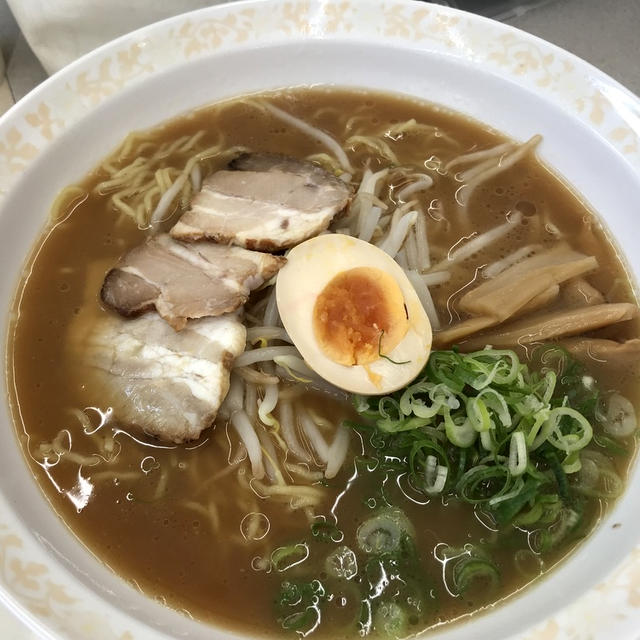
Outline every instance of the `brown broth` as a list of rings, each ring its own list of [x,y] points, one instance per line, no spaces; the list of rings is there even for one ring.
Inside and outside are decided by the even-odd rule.
[[[272,607],[282,576],[252,569],[257,557],[267,558],[272,549],[308,537],[309,525],[302,512],[287,513],[280,504],[259,497],[248,488],[248,468],[242,463],[231,473],[223,473],[239,446],[222,420],[192,445],[165,448],[152,440],[128,433],[124,424],[114,438],[120,454],[116,465],[83,466],[82,473],[96,484],[89,503],[78,509],[73,500],[79,464],[63,461],[45,471],[36,452],[41,443],[51,441],[61,429],[68,429],[74,453],[90,456],[96,449],[96,436],[87,436],[70,410],[101,406],[101,392],[69,343],[70,332],[89,325],[105,312],[97,296],[105,273],[124,251],[141,242],[145,234],[109,208],[106,198],[91,192],[106,175],[96,168],[79,185],[88,196],[81,202],[66,202],[54,214],[56,222],[38,246],[15,303],[18,316],[10,332],[9,357],[16,393],[12,397],[18,434],[27,462],[51,505],[79,539],[101,560],[145,593],[205,621],[263,636],[283,636]],[[544,225],[549,221],[569,237],[573,247],[597,256],[601,269],[588,279],[612,301],[636,301],[613,246],[583,202],[535,158],[528,158],[480,188],[473,199],[474,231],[482,232],[500,223],[517,204],[526,212],[536,211],[518,231],[460,265],[449,282],[432,290],[443,324],[457,320],[455,293],[472,280],[477,266],[499,259],[518,246],[533,243],[552,245],[557,239]],[[368,92],[301,89],[271,96],[273,102],[344,141],[356,127],[375,131],[410,118],[439,127],[438,137],[410,134],[391,144],[402,165],[442,164],[461,153],[498,144],[505,138],[485,126],[443,109],[406,98]],[[422,507],[404,498],[392,476],[387,482],[389,499],[403,508],[416,526],[419,562],[438,593],[437,599],[425,591],[425,615],[411,626],[411,632],[467,615],[518,591],[565,556],[577,542],[577,536],[545,556],[542,565],[527,579],[514,569],[514,550],[526,546],[526,537],[517,531],[495,555],[503,581],[497,593],[472,593],[462,598],[449,598],[438,583],[442,568],[433,556],[433,548],[442,541],[455,546],[491,538],[492,533],[478,521],[468,504],[435,500]],[[165,141],[206,129],[197,149],[213,144],[222,131],[227,144],[303,157],[323,150],[318,144],[249,105],[239,102],[203,108],[144,134],[146,140]],[[431,190],[419,195],[425,205],[441,206],[446,219],[428,222],[433,262],[440,260],[468,231],[455,222],[455,197],[459,183],[442,175]],[[380,474],[360,473],[334,508],[346,540],[352,540],[358,525],[380,500]],[[355,637],[359,600],[345,591],[345,607],[337,596],[326,606],[319,634],[325,637]],[[636,400],[638,385],[638,368],[616,371],[593,367],[593,372],[604,390],[614,389]],[[345,401],[308,392],[303,400],[335,424],[354,415]],[[272,529],[263,540],[246,543],[241,534],[241,520],[253,510],[269,516]],[[354,469],[351,462],[328,484],[323,514],[337,501]],[[590,501],[582,534],[594,527],[608,504],[596,499]],[[603,334],[620,338],[638,336],[638,322],[628,322]],[[310,542],[311,560],[319,573],[328,546]],[[628,439],[628,454],[614,461],[623,475],[633,453],[633,439]],[[360,148],[353,158],[360,171],[370,151]],[[357,116],[350,132],[344,127],[351,116]],[[99,420],[97,411],[88,411],[92,419]],[[353,452],[360,446],[354,437]]]

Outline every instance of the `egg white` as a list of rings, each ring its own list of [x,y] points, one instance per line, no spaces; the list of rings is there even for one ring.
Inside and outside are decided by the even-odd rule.
[[[276,284],[276,300],[283,325],[309,367],[327,381],[350,392],[368,395],[382,395],[403,387],[416,377],[425,365],[430,352],[432,341],[431,325],[416,293],[401,267],[387,254],[373,245],[358,239],[340,234],[326,234],[308,240],[293,248],[287,255],[287,263],[279,272]],[[407,311],[409,325],[406,335],[392,351],[384,355],[400,364],[381,358],[367,365],[346,366],[335,362],[325,355],[316,340],[313,328],[313,311],[318,295],[337,274],[358,267],[371,267],[383,270],[394,278],[402,293]]]

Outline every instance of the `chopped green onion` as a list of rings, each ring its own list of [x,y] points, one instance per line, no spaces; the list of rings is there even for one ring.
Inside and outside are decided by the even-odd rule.
[[[537,576],[541,574],[544,568],[544,561],[536,554],[529,549],[518,549],[514,555],[514,563],[519,573],[529,579]]]
[[[522,478],[517,478],[514,484],[511,486],[509,491],[504,493],[499,493],[495,495],[488,500],[488,504],[491,508],[501,503],[512,499],[518,496],[521,492],[524,486],[524,482]]]
[[[340,579],[350,580],[356,576],[358,572],[358,567],[356,555],[348,546],[344,545],[339,547],[327,556],[325,563],[325,569],[328,575]]]
[[[287,581],[282,582],[276,602],[276,607],[279,614],[279,621],[283,629],[296,631],[302,635],[307,635],[317,627],[320,621],[321,611],[321,606],[327,598],[327,594],[323,585],[319,580],[313,580],[309,582]]]
[[[617,442],[612,438],[602,435],[598,434],[594,434],[593,438],[593,442],[599,447],[603,448],[608,452],[614,455],[622,455],[628,453],[628,449]]]
[[[464,448],[471,446],[476,441],[477,433],[470,421],[467,417],[461,416],[452,417],[449,409],[444,409],[444,421],[446,434],[450,442],[456,446]]]
[[[468,399],[467,404],[467,415],[474,429],[479,432],[484,432],[489,430],[493,425],[486,405],[480,397],[476,396]]]
[[[311,523],[311,532],[314,538],[322,542],[328,543],[332,542],[336,543],[341,542],[344,538],[344,533],[333,523],[321,520]]]
[[[373,620],[373,627],[378,633],[390,638],[402,638],[407,635],[408,621],[408,616],[402,607],[393,601],[388,602],[381,602],[377,608]]]
[[[536,524],[550,524],[555,521],[562,508],[562,502],[557,494],[543,494],[538,496],[533,506],[527,511],[521,511],[513,520],[513,524],[522,527],[530,527]]]
[[[565,459],[562,463],[562,468],[565,474],[570,474],[578,472],[581,469],[582,465],[580,454],[580,450],[576,450],[567,455]]]
[[[514,351],[508,350],[485,349],[466,355],[467,361],[472,369],[479,374],[473,381],[471,385],[475,389],[480,390],[492,384],[503,386],[512,384],[516,379],[523,366]]]
[[[495,440],[494,435],[492,431],[484,431],[480,433],[480,441],[482,446],[484,450],[493,454],[497,453],[497,443]]]
[[[309,555],[309,549],[306,543],[299,543],[281,547],[274,550],[271,555],[271,563],[273,568],[279,572],[283,572],[305,561]]]
[[[512,434],[510,441],[509,458],[509,470],[512,477],[519,476],[525,472],[527,467],[528,457],[524,432],[517,431]]]
[[[556,521],[550,526],[533,531],[529,538],[529,543],[532,550],[537,553],[543,553],[558,545],[561,542],[568,538],[571,533],[576,529],[581,519],[581,514],[576,510],[569,508],[565,508],[560,513]]]
[[[552,524],[559,515],[559,503],[569,508],[584,494],[616,495],[622,484],[614,469],[608,467],[592,486],[581,480],[570,484],[567,476],[578,477],[584,465],[583,455],[594,436],[595,411],[598,392],[593,379],[562,349],[552,347],[542,354],[543,369],[539,372],[532,371],[512,350],[487,349],[463,355],[456,350],[432,352],[422,373],[407,388],[385,396],[353,399],[357,411],[375,425],[361,427],[372,431],[370,438],[382,469],[399,472],[406,468],[412,486],[428,495],[452,496],[469,503],[479,505],[501,526],[519,522],[521,527],[541,522]],[[630,411],[623,400],[617,415],[629,430]],[[597,433],[595,444],[610,449],[613,441]]]
[[[448,474],[448,467],[437,464],[437,458],[432,455],[427,456],[425,471],[425,492],[430,495],[436,495],[442,493],[445,486]]]
[[[621,494],[624,487],[622,480],[615,470],[612,463],[601,453],[595,451],[583,452],[582,461],[582,467],[577,476],[575,487],[578,492],[587,496],[603,498],[616,498]]]
[[[462,477],[457,486],[458,493],[461,499],[472,504],[479,504],[490,500],[506,493],[510,485],[510,475],[508,469],[502,466],[498,466],[478,465],[468,470]]]
[[[470,588],[473,582],[480,580],[489,582],[490,586],[496,587],[500,580],[500,575],[495,565],[489,561],[484,559],[476,559],[470,558],[470,560],[459,562],[455,565],[453,578],[455,587],[458,593],[462,594]]]
[[[526,505],[532,503],[540,493],[542,485],[541,481],[527,476],[524,481],[524,485],[518,494],[505,501],[493,506],[490,511],[498,525],[504,525],[512,522],[517,525],[519,516]],[[534,517],[533,522],[536,522],[542,514],[542,507],[539,514]]]
[[[443,575],[446,587],[450,594],[454,596],[463,595],[476,581],[487,582],[494,588],[500,581],[500,573],[486,552],[478,546],[468,544],[461,548],[457,548],[446,545],[442,545],[435,550],[435,557],[443,564]]]
[[[613,437],[620,438],[624,438],[629,436],[637,430],[637,422],[635,410],[633,406],[629,400],[620,394],[614,394],[609,397],[606,414],[603,421],[604,430]]]
[[[360,525],[356,534],[358,545],[365,553],[375,555],[394,552],[398,550],[404,536],[414,537],[413,527],[401,509],[388,508],[380,511]]]
[[[593,432],[592,428],[588,420],[576,410],[566,406],[556,408],[551,411],[547,420],[552,426],[548,441],[554,446],[568,453],[582,449],[590,442]],[[570,418],[570,421],[562,420],[565,417]],[[570,427],[577,427],[577,433]],[[563,433],[563,428],[568,431]],[[568,425],[563,427],[563,424]]]

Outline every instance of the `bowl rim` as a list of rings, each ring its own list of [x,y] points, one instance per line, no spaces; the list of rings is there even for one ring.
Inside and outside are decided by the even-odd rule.
[[[412,0],[354,0],[347,2],[312,0],[295,4],[279,0],[243,0],[236,2],[208,7],[169,18],[124,35],[85,55],[50,77],[0,117],[0,206],[35,161],[49,149],[62,134],[99,106],[106,103],[126,87],[187,61],[243,48],[247,40],[224,36],[219,45],[188,54],[183,50],[181,58],[175,50],[148,69],[141,69],[102,95],[78,91],[80,78],[92,73],[105,60],[115,60],[119,52],[141,52],[156,40],[193,22],[221,19],[232,16],[239,22],[251,23],[260,42],[266,44],[319,39],[325,41],[365,41],[374,31],[391,45],[419,49],[435,53],[458,56],[470,64],[490,63],[485,51],[479,49],[469,52],[457,46],[454,35],[468,42],[473,34],[475,47],[482,45],[483,38],[477,35],[486,30],[498,39],[503,38],[514,48],[531,46],[553,57],[550,66],[558,64],[574,85],[570,91],[562,90],[568,79],[555,70],[549,80],[534,72],[521,74],[509,61],[494,65],[494,71],[523,86],[541,93],[545,98],[583,122],[622,157],[627,165],[640,175],[640,150],[627,142],[639,138],[640,99],[608,75],[574,55],[533,35],[493,20],[440,5],[426,5]],[[26,530],[3,494],[0,500],[0,524],[0,532],[18,537],[26,555],[47,566],[54,567],[59,562],[39,546],[36,533]],[[5,573],[0,571],[0,599],[30,627],[45,637],[64,637],[67,632],[59,620],[52,622],[34,615],[25,604],[26,600],[7,582]],[[273,34],[273,21],[268,25],[271,31],[259,28],[256,16],[265,11],[273,12],[277,19],[285,20],[287,6],[293,6],[302,21],[292,23],[288,32]],[[342,16],[361,15],[365,9],[370,15],[366,24],[358,24],[354,30],[332,22],[326,7],[338,7]],[[420,18],[405,31],[388,29],[388,16],[394,13]],[[134,629],[137,637],[146,637],[146,632],[127,615],[116,611],[115,629]],[[589,101],[594,95],[606,103],[604,117],[595,117],[587,102],[577,105],[576,100]],[[67,571],[52,568],[71,590],[79,587]],[[26,145],[23,159],[6,151]],[[324,19],[309,30],[309,18],[319,15]],[[39,113],[41,124],[31,125],[28,119]],[[70,105],[67,87],[77,101]],[[434,27],[437,38],[433,39],[427,27]],[[48,113],[41,112],[41,104],[47,105]],[[56,119],[62,120],[62,126],[55,124]],[[71,628],[69,638],[76,632]]]

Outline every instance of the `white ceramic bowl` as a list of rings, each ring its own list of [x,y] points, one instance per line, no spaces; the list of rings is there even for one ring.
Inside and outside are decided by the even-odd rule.
[[[7,312],[27,255],[41,232],[56,191],[84,175],[131,130],[147,127],[193,107],[235,95],[267,89],[322,83],[382,89],[416,96],[454,108],[521,140],[542,132],[541,157],[579,191],[601,215],[635,275],[640,274],[640,215],[640,101],[617,83],[576,57],[529,35],[492,21],[432,5],[399,1],[251,0],[237,4],[218,6],[161,22],[114,41],[72,64],[39,87],[0,119],[0,305],[6,334]],[[18,448],[4,395],[0,393],[0,598],[44,637],[134,640],[149,638],[220,638],[233,636],[189,620],[138,593],[94,558],[74,537],[53,512],[30,475]],[[640,626],[640,557],[629,555],[640,538],[636,514],[640,512],[640,491],[629,489],[591,538],[550,576],[491,613],[431,637],[452,640],[504,639],[542,622],[527,638],[630,637]],[[555,619],[547,620],[610,573],[627,556],[626,566]],[[629,486],[636,487],[639,479],[634,471]]]

